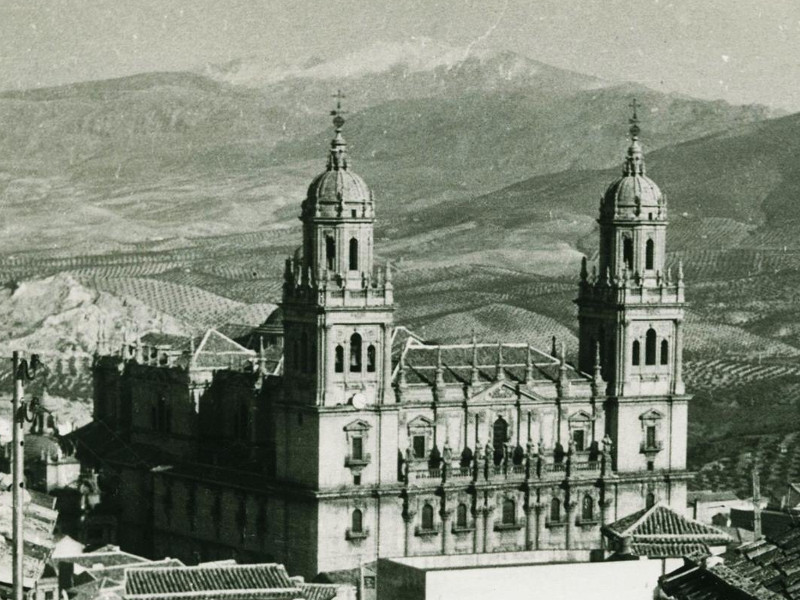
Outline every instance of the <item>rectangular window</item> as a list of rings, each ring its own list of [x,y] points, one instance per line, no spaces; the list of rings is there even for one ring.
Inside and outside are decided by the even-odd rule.
[[[361,485],[361,475],[354,475],[353,477],[353,481],[354,485],[358,486]]]
[[[573,439],[575,446],[576,451],[585,451],[585,431],[582,429],[577,429],[573,431]]]
[[[651,449],[656,447],[656,426],[647,426],[646,431],[646,447]]]
[[[424,459],[426,456],[426,436],[422,435],[415,435],[413,438],[413,446],[414,458],[420,459]]]
[[[355,460],[363,460],[363,438],[358,436],[352,438],[351,447],[351,458]]]

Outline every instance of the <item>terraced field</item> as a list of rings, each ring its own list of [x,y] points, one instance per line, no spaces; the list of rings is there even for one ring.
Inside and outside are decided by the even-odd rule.
[[[84,283],[98,290],[109,292],[119,296],[136,298],[149,306],[180,319],[200,330],[226,323],[248,323],[255,326],[266,318],[276,305],[266,303],[249,305],[214,294],[197,287],[144,278],[91,278]]]

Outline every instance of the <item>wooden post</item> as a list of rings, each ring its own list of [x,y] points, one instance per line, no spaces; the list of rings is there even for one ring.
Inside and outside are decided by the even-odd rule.
[[[23,395],[23,385],[19,353],[18,351],[13,351],[13,367],[14,389],[12,404],[13,437],[12,444],[12,477],[13,483],[12,502],[13,506],[12,525],[13,551],[12,557],[13,567],[13,600],[23,600],[24,594],[23,566],[24,560],[23,527],[23,514],[24,468],[23,464],[24,456],[24,415],[21,410]]]

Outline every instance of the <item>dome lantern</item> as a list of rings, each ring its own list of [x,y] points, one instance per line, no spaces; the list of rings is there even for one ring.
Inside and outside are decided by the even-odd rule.
[[[621,176],[609,185],[603,197],[601,208],[601,217],[612,220],[619,219],[625,220],[630,219],[661,220],[666,218],[666,205],[664,197],[656,183],[647,176],[643,151],[639,138],[641,132],[637,110],[640,106],[635,99],[631,104],[633,112],[630,122],[630,144],[627,150]]]

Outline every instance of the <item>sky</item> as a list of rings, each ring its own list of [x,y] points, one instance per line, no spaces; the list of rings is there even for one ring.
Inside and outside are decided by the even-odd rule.
[[[793,0],[391,0],[0,0],[0,89],[24,89],[152,71],[183,70],[254,55],[290,62],[306,57],[340,55],[381,42],[427,37],[458,45],[511,50],[549,64],[610,79],[637,81],[661,91],[676,91],[703,98],[720,98],[736,103],[760,103],[800,112],[800,2]]]

